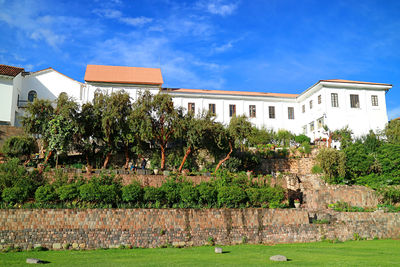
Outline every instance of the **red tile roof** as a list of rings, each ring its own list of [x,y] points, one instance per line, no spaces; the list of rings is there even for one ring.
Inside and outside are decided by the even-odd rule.
[[[84,80],[88,82],[101,82],[114,83],[137,84],[144,84],[161,85],[163,81],[160,68],[148,68],[134,67],[114,66],[92,65],[87,65]]]
[[[380,85],[385,85],[392,86],[391,84],[381,83],[364,82],[360,81],[345,80],[339,79],[331,79],[327,80],[320,80],[320,82],[331,82],[346,83],[350,83],[363,84]]]
[[[295,98],[299,95],[297,94],[293,94],[273,93],[256,92],[236,91],[216,90],[197,89],[193,89],[173,88],[163,88],[164,91],[167,91],[181,93],[193,93],[206,94],[235,95],[256,96],[276,97],[291,98]]]
[[[21,68],[12,66],[4,65],[0,64],[0,75],[4,75],[16,77],[20,72],[24,71],[24,68]]]

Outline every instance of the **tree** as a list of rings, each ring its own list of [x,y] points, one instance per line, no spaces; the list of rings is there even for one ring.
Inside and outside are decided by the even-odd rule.
[[[146,91],[140,95],[136,103],[135,109],[143,115],[143,120],[141,123],[140,128],[143,138],[149,142],[153,142],[161,149],[161,170],[165,170],[166,152],[167,144],[172,141],[175,137],[179,135],[180,127],[180,121],[183,116],[182,109],[175,109],[171,96],[167,94],[160,93],[153,96],[147,91]]]
[[[389,143],[396,144],[400,144],[400,120],[391,120],[386,126],[384,131],[386,136]]]
[[[279,143],[283,146],[287,147],[290,146],[290,141],[293,140],[294,136],[291,132],[283,129],[279,129],[276,135]]]
[[[28,103],[25,114],[22,118],[22,125],[26,133],[34,135],[41,137],[46,132],[49,121],[51,120],[54,113],[54,109],[51,102],[48,100],[35,98],[33,102]]]
[[[216,129],[217,139],[216,145],[220,146],[225,138],[229,146],[229,152],[224,158],[220,160],[215,169],[216,173],[220,167],[225,161],[229,159],[232,152],[234,148],[241,147],[248,136],[251,133],[252,127],[251,123],[248,121],[247,117],[243,115],[244,116],[236,116],[232,117],[230,122],[227,128],[225,129],[218,127]]]
[[[37,149],[37,145],[35,140],[33,137],[29,136],[13,136],[6,140],[2,148],[2,152],[9,157],[16,157],[20,158],[22,157],[25,161],[25,163],[28,163],[30,159],[30,155]]]
[[[44,134],[44,138],[48,145],[48,154],[46,158],[45,163],[46,164],[50,157],[53,151],[57,151],[56,160],[56,165],[58,165],[58,154],[63,153],[67,153],[71,148],[73,144],[73,137],[76,132],[77,127],[76,120],[76,115],[79,107],[77,103],[70,97],[65,93],[61,93],[57,99],[57,103],[55,111],[47,125],[47,128]]]
[[[347,126],[341,129],[337,130],[336,130],[332,132],[332,139],[340,142],[340,145],[341,149],[347,148],[346,147],[350,144],[351,144],[353,140],[352,137],[353,131]]]
[[[185,154],[183,158],[178,171],[181,172],[184,165],[189,154],[201,148],[206,148],[207,138],[210,135],[213,128],[214,121],[213,116],[209,113],[202,113],[195,117],[193,112],[188,112],[184,117],[181,124],[182,130],[182,134],[181,138],[186,142]]]
[[[109,95],[101,91],[97,91],[93,100],[94,116],[100,119],[101,123],[101,128],[103,140],[105,144],[104,150],[106,155],[102,168],[106,168],[111,157],[112,153],[116,152],[118,148],[118,143],[122,143],[125,148],[127,146],[126,139],[129,133],[128,117],[131,111],[131,106],[129,94],[123,91],[118,91],[114,92]]]

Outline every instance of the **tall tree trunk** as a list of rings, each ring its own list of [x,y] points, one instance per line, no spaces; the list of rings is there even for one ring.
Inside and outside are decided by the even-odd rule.
[[[129,154],[129,150],[127,145],[125,148],[125,159],[126,159],[124,167],[126,169],[128,169],[130,159]]]
[[[332,139],[332,135],[330,132],[328,139],[328,148],[331,148]]]
[[[108,152],[105,159],[103,166],[103,169],[107,169],[106,168],[111,157],[111,152]]]
[[[39,171],[40,174],[44,172],[43,171],[47,163],[51,156],[53,151],[51,150],[50,150],[45,159],[44,163],[40,166]]]
[[[224,159],[220,160],[218,164],[215,169],[215,173],[216,173],[222,164],[224,162],[229,159],[231,154],[233,151],[233,147],[231,141],[229,141],[229,144],[230,150],[226,157]]]
[[[160,146],[161,150],[161,169],[162,171],[165,170],[165,147],[162,145]]]
[[[189,154],[191,153],[191,146],[189,146],[186,151],[185,156],[184,156],[180,166],[178,172],[181,173],[183,167]]]
[[[88,151],[85,155],[87,163],[86,170],[88,175],[89,174],[92,172],[92,167],[90,163],[88,152],[89,153]]]

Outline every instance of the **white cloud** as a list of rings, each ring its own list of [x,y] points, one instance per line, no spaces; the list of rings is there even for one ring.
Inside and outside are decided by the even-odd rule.
[[[400,117],[400,106],[396,107],[395,107],[389,110],[388,111],[388,116],[389,120]]]
[[[124,17],[120,18],[120,21],[125,23],[129,25],[136,26],[141,26],[148,23],[152,22],[154,20],[151,18],[149,18],[141,16],[142,17]]]
[[[107,18],[118,18],[122,17],[122,13],[118,10],[112,9],[94,9],[93,12],[99,16]]]
[[[206,2],[202,1],[198,3],[200,7],[205,8],[209,13],[217,15],[225,16],[230,15],[234,13],[238,6],[238,2],[230,2],[223,0],[211,0]]]

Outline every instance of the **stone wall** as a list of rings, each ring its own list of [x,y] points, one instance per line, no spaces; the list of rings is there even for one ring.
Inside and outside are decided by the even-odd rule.
[[[0,210],[0,244],[2,248],[8,245],[18,245],[24,248],[40,245],[49,248],[59,249],[65,244],[71,244],[75,248],[103,248],[116,247],[121,244],[139,247],[155,247],[167,244],[179,246],[205,245],[211,236],[217,244],[225,245],[242,243],[245,239],[250,243],[272,243],[305,242],[317,241],[323,238],[346,240],[351,239],[355,233],[366,238],[397,238],[400,233],[400,214],[379,212],[369,213],[341,213],[330,211],[312,213],[299,209],[272,210],[268,209],[210,209],[204,210],[182,209],[102,209],[82,210],[60,209],[27,210],[17,209],[15,210]],[[313,224],[311,219],[326,219],[330,224]]]
[[[263,159],[261,162],[261,170],[267,173],[278,172],[293,173],[301,175],[307,174],[311,173],[311,169],[315,164],[315,159],[311,157],[306,158],[293,158],[271,159]]]
[[[312,210],[323,210],[327,208],[329,204],[335,203],[339,201],[348,203],[352,206],[364,207],[376,207],[379,203],[379,198],[375,191],[367,187],[352,185],[354,186],[340,185],[330,185],[324,182],[321,175],[315,175],[311,174],[305,175],[288,174],[283,176],[289,193],[289,198],[301,198],[303,207]]]
[[[21,127],[17,127],[5,125],[0,125],[0,146],[10,137],[24,134],[24,132],[22,128]]]

